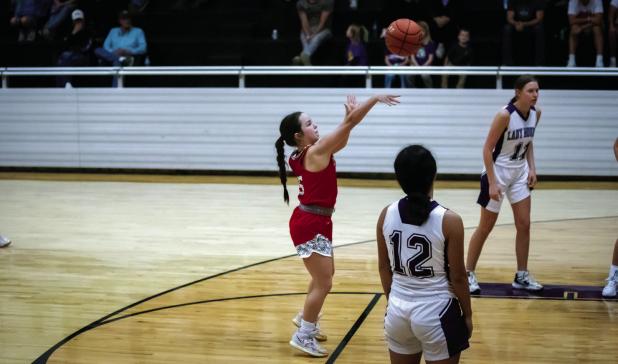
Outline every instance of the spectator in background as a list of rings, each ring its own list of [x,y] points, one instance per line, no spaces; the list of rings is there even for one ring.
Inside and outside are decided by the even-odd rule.
[[[469,30],[463,28],[459,30],[458,38],[458,42],[452,45],[447,54],[444,64],[446,66],[470,66],[472,62],[472,51],[469,46],[470,36]],[[456,88],[464,88],[466,77],[465,75],[459,75]],[[442,75],[442,88],[448,88],[448,81],[449,75]]]
[[[518,33],[530,35],[534,37],[535,47],[535,56],[534,61],[536,66],[540,66],[544,64],[545,35],[543,26],[544,10],[544,0],[509,0],[508,3],[506,21],[503,32],[503,47],[502,51],[503,57],[503,64],[510,66],[513,65],[513,58],[512,54],[513,42],[513,35]]]
[[[12,0],[11,2],[14,7],[14,14],[10,21],[10,26],[17,28],[19,32],[18,39],[19,42],[27,41],[30,42],[36,40],[36,31],[38,23],[47,16],[47,15],[51,0]]]
[[[95,50],[96,56],[105,63],[117,66],[132,66],[135,60],[134,57],[145,55],[147,48],[144,32],[139,27],[133,27],[130,15],[128,11],[124,11],[119,14],[118,19],[120,26],[111,29],[104,43],[104,46]]]
[[[569,55],[567,67],[575,67],[576,63],[575,56],[579,39],[582,34],[588,35],[592,33],[594,38],[594,43],[596,51],[596,56],[595,67],[603,67],[603,42],[602,25],[603,7],[602,0],[569,0],[568,9],[568,15],[570,27],[569,48]]]
[[[303,49],[299,55],[293,58],[293,64],[298,65],[311,65],[311,57],[321,44],[332,36],[330,28],[332,24],[333,0],[299,0],[297,3],[297,9],[302,28],[300,37]]]
[[[368,66],[368,57],[365,44],[368,40],[368,32],[366,28],[355,24],[349,26],[346,32],[346,36],[348,39],[348,44],[346,52],[346,57],[345,64],[349,66]]]
[[[618,0],[611,0],[609,8],[609,14],[608,18],[609,28],[609,36],[610,60],[610,67],[617,67],[616,58],[616,52],[618,36]]]
[[[0,235],[0,248],[3,248],[9,246],[11,244],[11,240],[4,236]]]
[[[64,40],[66,50],[62,52],[58,59],[57,64],[60,67],[73,67],[88,66],[90,62],[90,53],[92,46],[92,38],[90,32],[87,30],[84,15],[81,9],[77,9],[72,12],[71,16],[73,23],[73,27],[71,32]],[[57,79],[57,86],[62,87],[70,87],[71,76],[59,76]]]
[[[381,29],[382,27],[380,38],[384,38],[388,26],[394,21],[401,18],[407,18],[416,22],[428,20],[429,16],[425,4],[420,0],[384,0],[384,6],[380,16]]]
[[[424,35],[422,42],[422,47],[418,50],[416,54],[411,57],[411,65],[416,66],[431,66],[434,62],[437,45],[432,39],[428,24],[422,21],[417,24],[423,29]],[[422,74],[421,77],[425,86],[425,87],[429,88],[433,87],[433,83],[431,75],[427,74]],[[412,76],[410,80],[410,85],[414,85],[414,76]]]
[[[388,66],[405,66],[410,64],[410,57],[404,57],[391,52],[385,46],[386,50],[385,59],[385,64]],[[385,88],[391,88],[393,80],[396,76],[395,74],[385,74]],[[408,87],[407,82],[407,76],[402,74],[399,75],[400,83],[400,87],[404,88]]]
[[[442,59],[445,54],[445,47],[454,42],[457,36],[459,25],[459,20],[461,16],[461,0],[429,0],[427,5],[429,11],[428,24],[433,39],[437,44],[436,57]]]
[[[54,37],[55,35],[72,13],[72,12],[76,7],[76,0],[53,0],[48,20],[42,30],[42,34],[44,37],[49,39]]]

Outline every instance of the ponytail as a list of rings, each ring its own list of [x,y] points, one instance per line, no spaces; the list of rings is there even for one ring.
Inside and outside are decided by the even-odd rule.
[[[301,132],[301,128],[299,119],[302,112],[294,112],[284,117],[279,126],[280,136],[275,142],[275,146],[277,154],[276,158],[279,170],[279,177],[284,190],[283,194],[285,203],[289,204],[289,194],[287,188],[287,175],[284,150],[284,145],[287,144],[290,146],[296,146],[295,134]]]
[[[419,226],[423,224],[428,218],[431,211],[431,201],[429,195],[426,193],[417,192],[413,192],[407,195],[409,203],[410,211],[409,211],[411,219],[412,224]]]
[[[422,146],[418,145],[411,145],[400,151],[395,160],[394,166],[397,179],[401,187],[406,194],[409,203],[411,223],[418,226],[423,225],[428,218],[431,211],[431,200],[430,195],[437,171],[436,162],[431,152]]]
[[[283,194],[285,203],[289,205],[289,194],[287,188],[287,174],[285,162],[284,147],[284,141],[283,137],[279,137],[275,143],[275,147],[277,152],[277,161],[279,169],[279,177],[284,190]]]

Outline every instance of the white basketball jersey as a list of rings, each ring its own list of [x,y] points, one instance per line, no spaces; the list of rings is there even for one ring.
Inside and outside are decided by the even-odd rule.
[[[495,166],[510,168],[523,168],[527,163],[526,156],[530,143],[533,139],[537,122],[537,114],[534,107],[531,108],[527,120],[511,102],[505,108],[510,114],[509,124],[496,144],[492,155]]]
[[[432,200],[432,210],[427,221],[421,226],[412,225],[410,221],[409,203],[406,197],[388,206],[383,225],[383,233],[387,247],[393,277],[390,294],[405,300],[438,296],[453,297],[448,278],[448,267],[446,245],[442,227],[443,216],[447,210],[436,202]]]

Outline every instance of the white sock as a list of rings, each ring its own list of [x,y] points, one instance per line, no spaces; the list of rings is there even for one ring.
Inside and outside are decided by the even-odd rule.
[[[616,57],[612,57],[611,56],[610,61],[612,64],[616,64]]]
[[[597,54],[596,58],[596,62],[603,62],[603,55],[601,54]]]
[[[314,323],[308,322],[303,319],[301,321],[301,326],[299,330],[301,334],[308,335],[313,332],[314,332],[316,328],[316,324]]]
[[[617,275],[618,273],[618,266],[616,265],[611,265],[610,268],[609,277],[618,277]]]
[[[568,62],[569,60],[569,62],[573,62],[574,64],[575,60],[575,55],[573,54],[569,54]]]
[[[517,276],[520,277],[524,275],[524,273],[528,272],[526,271],[517,271]]]

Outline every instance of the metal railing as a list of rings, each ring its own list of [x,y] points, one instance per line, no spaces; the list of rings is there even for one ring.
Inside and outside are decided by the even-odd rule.
[[[494,76],[496,80],[496,89],[502,89],[502,76],[514,76],[528,73],[540,76],[555,76],[614,77],[618,76],[618,68],[603,68],[581,67],[576,68],[550,67],[445,67],[439,66],[421,67],[403,66],[399,67],[375,66],[313,66],[309,67],[297,66],[219,66],[167,67],[60,67],[38,68],[0,68],[0,74],[2,81],[2,88],[9,88],[8,78],[29,76],[112,76],[118,79],[117,87],[124,88],[124,76],[238,76],[238,88],[245,88],[245,76],[252,76],[316,75],[320,76],[337,75],[348,75],[365,76],[365,88],[372,88],[372,77],[389,74],[401,75],[456,75],[479,76]]]

